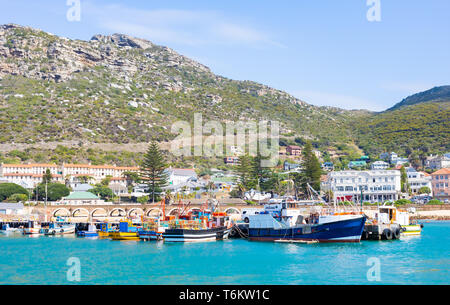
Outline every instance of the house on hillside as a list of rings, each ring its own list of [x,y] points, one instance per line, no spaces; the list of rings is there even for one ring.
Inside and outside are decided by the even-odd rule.
[[[287,155],[296,156],[301,156],[302,152],[301,148],[298,146],[292,145],[290,145],[286,147],[286,151]]]
[[[331,162],[323,162],[321,166],[323,170],[328,171],[333,171],[334,169],[334,164]]]
[[[376,161],[371,164],[371,169],[374,170],[384,170],[389,168],[390,167],[389,163],[382,161]]]
[[[367,166],[367,163],[364,161],[350,161],[348,165],[349,170],[350,169],[363,168]]]

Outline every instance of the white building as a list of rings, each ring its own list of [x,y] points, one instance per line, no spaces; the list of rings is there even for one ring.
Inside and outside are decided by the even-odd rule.
[[[21,203],[0,203],[0,215],[22,215],[25,213],[23,204]]]
[[[371,164],[371,170],[384,170],[388,169],[390,165],[389,164],[389,163],[382,161],[377,161]]]
[[[332,190],[335,202],[346,201],[361,202],[361,190],[363,202],[383,202],[389,200],[393,201],[398,200],[401,189],[401,176],[400,171],[394,170],[383,170],[355,171],[350,170],[348,171],[341,171],[328,173],[326,183],[324,183],[324,191]]]
[[[405,164],[409,162],[410,161],[406,158],[399,157],[397,153],[393,152],[389,153],[384,153],[380,154],[380,159],[387,160],[391,163],[389,164],[396,166]]]
[[[87,164],[65,164],[61,165],[51,164],[0,164],[0,178],[9,182],[22,185],[24,183],[33,187],[42,182],[42,178],[48,168],[49,169],[54,182],[64,183],[67,179],[73,188],[75,187],[81,182],[79,178],[82,176],[87,176],[92,178],[91,183],[99,183],[108,176],[111,176],[116,183],[126,183],[122,173],[127,172],[139,172],[139,167],[121,167],[104,165],[102,166],[98,166]]]
[[[181,185],[185,184],[190,180],[195,179],[196,181],[198,177],[194,169],[184,169],[170,168],[165,171],[168,175],[168,179],[169,185]]]
[[[406,170],[407,174],[407,180],[410,187],[412,193],[414,194],[418,194],[419,190],[423,187],[427,187],[432,191],[432,176],[423,172],[417,172],[414,168],[410,167]],[[432,196],[432,193],[429,194]]]
[[[25,185],[30,186],[27,188],[33,188],[42,181],[44,175],[47,169],[49,169],[54,181],[63,183],[64,179],[63,178],[61,168],[54,164],[0,164],[0,177],[2,180],[6,180],[10,183],[14,183],[20,185]]]
[[[438,170],[444,168],[449,168],[450,166],[450,157],[448,157],[448,153],[447,155],[441,156],[433,156],[429,157],[426,161],[426,166],[431,169],[435,169]]]

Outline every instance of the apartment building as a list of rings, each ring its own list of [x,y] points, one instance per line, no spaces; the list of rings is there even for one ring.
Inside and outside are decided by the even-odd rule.
[[[126,167],[110,166],[106,165],[100,166],[88,164],[65,164],[61,165],[51,164],[0,164],[0,178],[9,182],[22,185],[26,183],[32,188],[42,181],[43,176],[48,168],[49,169],[54,181],[63,183],[67,180],[71,183],[79,183],[79,177],[84,176],[90,177],[92,183],[98,183],[105,178],[109,176],[116,180],[125,180],[123,173],[128,171],[133,172],[139,172],[139,167]]]
[[[42,182],[43,177],[48,168],[55,181],[60,182],[64,181],[62,173],[60,167],[55,164],[0,164],[0,178],[9,182],[10,183],[14,183],[22,186],[28,189],[34,188],[38,183]]]
[[[326,182],[323,183],[324,191],[332,190],[334,199],[335,202],[347,201],[360,202],[361,200],[361,194],[363,202],[382,202],[390,200],[393,201],[398,200],[401,190],[401,178],[400,171],[394,170],[374,170],[360,171],[348,170],[346,171],[341,171],[328,173]]]
[[[450,178],[450,168],[443,168],[431,174],[432,178],[432,187],[433,193],[435,198],[439,200],[446,201],[450,200],[450,190],[449,186]]]
[[[410,167],[406,169],[407,175],[407,180],[412,194],[418,194],[420,189],[424,187],[428,187],[432,192],[432,179],[431,175],[428,174],[423,172],[419,172],[414,169],[415,168]]]

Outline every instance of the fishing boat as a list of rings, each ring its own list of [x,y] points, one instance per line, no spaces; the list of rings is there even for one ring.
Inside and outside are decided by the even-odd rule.
[[[26,235],[38,235],[42,234],[42,228],[40,224],[36,221],[29,221],[27,227],[26,226],[23,230],[23,234]]]
[[[112,239],[113,240],[139,240],[139,230],[142,228],[133,224],[132,222],[128,221],[121,221],[119,224],[119,230],[115,231],[109,233],[109,235]]]
[[[170,223],[163,221],[161,221],[159,217],[158,217],[146,222],[143,222],[143,225],[142,230],[140,230],[138,234],[140,239],[145,241],[158,240],[162,240],[163,238],[163,234],[168,227]]]
[[[2,229],[1,227],[0,233],[7,234],[17,233],[21,231],[19,228],[13,228],[9,226],[11,225],[7,224],[2,225]]]
[[[410,214],[415,214],[415,209],[411,207],[408,211],[401,209],[397,209],[392,203],[387,202],[380,206],[379,206],[373,218],[367,220],[363,234],[363,239],[378,240],[393,240],[401,238],[402,236],[415,235],[420,235],[423,227],[423,225],[416,222],[410,221]]]
[[[100,228],[100,229],[98,232],[98,237],[101,238],[109,238],[111,233],[117,231],[115,227],[110,223],[106,223],[108,222],[104,223],[101,223]]]
[[[252,241],[272,241],[281,242],[285,241],[324,242],[359,242],[364,228],[366,216],[360,212],[343,212],[335,210],[314,211],[307,218],[300,214],[300,211],[288,211],[286,202],[274,204],[265,204],[264,211],[254,215],[249,215],[249,221],[248,238]]]
[[[49,228],[43,230],[43,233],[48,236],[57,235],[63,235],[74,234],[75,232],[75,228],[76,228],[75,224],[65,224],[57,222],[56,223],[54,222],[55,223],[50,223]]]
[[[201,212],[191,220],[182,219],[176,219],[171,222],[169,227],[163,234],[164,242],[204,242],[228,239],[232,226],[231,222],[226,213],[212,213],[208,211]]]
[[[84,231],[78,231],[77,234],[78,237],[98,237],[99,235],[97,228],[95,224],[90,223],[88,227],[88,230]]]

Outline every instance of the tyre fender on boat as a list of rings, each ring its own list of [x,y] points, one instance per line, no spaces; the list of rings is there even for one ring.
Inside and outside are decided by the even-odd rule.
[[[398,239],[400,238],[400,234],[401,232],[399,228],[397,228],[393,233],[393,235],[394,239]]]
[[[383,232],[383,236],[384,236],[386,240],[391,240],[393,238],[393,234],[391,230],[389,229],[385,229]]]

